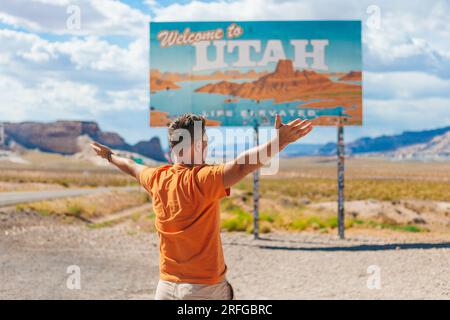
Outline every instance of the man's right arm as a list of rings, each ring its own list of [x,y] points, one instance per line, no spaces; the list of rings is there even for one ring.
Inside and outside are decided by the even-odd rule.
[[[242,153],[235,159],[225,164],[223,180],[225,188],[229,188],[244,178],[249,174],[260,168],[266,163],[270,161],[273,157],[291,143],[296,141],[310,132],[313,128],[311,122],[307,120],[296,119],[287,124],[282,124],[280,116],[276,115],[275,127],[277,130],[277,135],[269,141],[261,145],[257,146]]]
[[[94,142],[90,145],[97,154],[97,155],[107,160],[118,168],[123,172],[135,178],[139,183],[139,176],[142,170],[144,170],[147,166],[141,165],[130,159],[120,157],[114,154],[111,149],[104,145]]]

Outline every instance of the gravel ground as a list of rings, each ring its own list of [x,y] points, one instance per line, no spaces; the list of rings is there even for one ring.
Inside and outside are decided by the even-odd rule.
[[[343,242],[334,236],[309,233],[276,233],[265,235],[263,240],[253,240],[251,236],[243,233],[224,233],[222,236],[226,261],[229,269],[228,278],[234,287],[237,299],[406,299],[450,299],[450,241],[386,240],[368,235],[353,235]],[[31,213],[25,214],[0,210],[0,299],[152,299],[158,279],[158,260],[157,237],[154,233],[132,232],[124,225],[91,230],[82,224],[64,223],[52,218],[42,218]],[[68,277],[67,268],[73,265],[79,266],[81,273],[81,290],[69,290],[66,284]],[[367,288],[369,266],[377,266],[380,276],[380,289]]]

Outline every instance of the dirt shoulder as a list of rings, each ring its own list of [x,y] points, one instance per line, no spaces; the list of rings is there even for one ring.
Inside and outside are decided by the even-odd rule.
[[[338,240],[335,236],[310,233],[273,233],[265,235],[263,240],[253,240],[249,234],[239,233],[222,233],[225,256],[229,270],[228,278],[234,287],[238,299],[374,299],[415,298],[419,299],[450,298],[450,284],[448,274],[450,267],[450,242],[442,238],[432,238],[428,235],[415,235],[416,239],[394,238],[389,234],[378,234],[348,233],[349,240]],[[158,280],[158,241],[155,233],[132,231],[127,223],[96,229],[87,228],[83,223],[64,223],[60,219],[10,211],[0,210],[0,299],[152,299]],[[81,290],[68,290],[66,284],[68,277],[67,268],[73,265],[79,266],[81,271]],[[376,266],[380,272],[381,289],[368,289],[367,284],[370,266]]]

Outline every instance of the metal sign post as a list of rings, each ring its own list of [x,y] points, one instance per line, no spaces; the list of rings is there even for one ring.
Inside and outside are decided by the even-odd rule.
[[[2,123],[0,123],[0,146],[2,146],[6,144],[4,124]]]
[[[259,237],[259,185],[260,169],[259,169],[254,172],[253,177],[253,211],[254,239],[258,239]],[[255,121],[254,130],[254,145],[257,146],[259,145],[259,123]]]
[[[338,231],[340,239],[344,239],[345,228],[344,219],[345,215],[344,214],[344,155],[345,151],[344,138],[344,127],[342,121],[342,117],[339,117],[339,121],[337,131],[337,158],[338,164],[337,168],[338,174]]]

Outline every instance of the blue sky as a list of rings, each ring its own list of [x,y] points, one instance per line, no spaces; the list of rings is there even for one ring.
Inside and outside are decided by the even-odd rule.
[[[102,129],[120,132],[130,143],[157,135],[165,139],[165,129],[149,129],[148,124],[148,66],[149,44],[148,21],[306,20],[362,20],[364,87],[364,127],[346,128],[346,139],[351,140],[359,137],[399,133],[406,130],[418,130],[450,126],[450,0],[425,1],[419,0],[372,0],[368,1],[346,0],[339,1],[325,0],[306,1],[294,0],[144,1],[78,0],[1,0],[0,5],[0,115],[0,121],[52,121],[58,119],[94,120],[100,123]],[[318,128],[302,142],[321,143],[335,140],[336,128]],[[73,13],[79,11],[80,27],[73,23]]]

